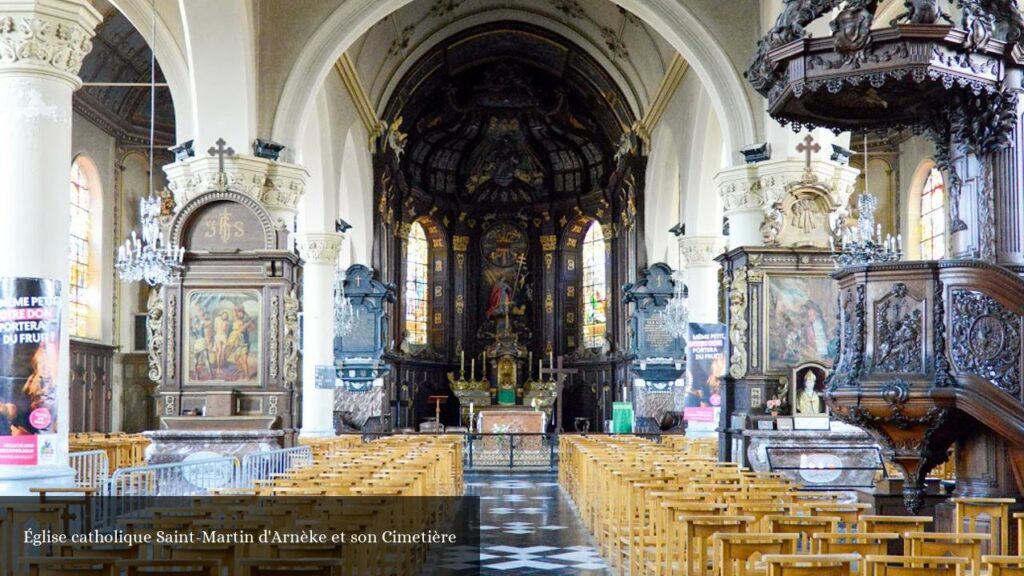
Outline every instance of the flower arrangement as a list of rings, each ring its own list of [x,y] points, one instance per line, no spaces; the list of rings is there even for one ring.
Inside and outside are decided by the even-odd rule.
[[[778,416],[778,411],[782,404],[782,400],[777,397],[773,397],[765,402],[765,407],[770,411],[772,416]]]

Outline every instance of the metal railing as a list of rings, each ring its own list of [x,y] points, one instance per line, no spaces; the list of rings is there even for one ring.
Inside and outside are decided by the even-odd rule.
[[[239,461],[233,457],[212,457],[179,462],[117,469],[107,483],[105,494],[109,496],[188,496],[207,495],[213,489],[240,487],[240,474]]]
[[[69,454],[69,464],[75,471],[75,487],[102,489],[107,482],[110,474],[108,457],[105,451],[101,450],[90,450],[92,451],[73,452]]]
[[[240,480],[241,486],[249,487],[253,485],[255,481],[269,479],[274,475],[283,473],[290,469],[308,466],[313,463],[313,452],[311,446],[301,446],[291,448],[251,453],[245,456],[241,462],[241,475]]]

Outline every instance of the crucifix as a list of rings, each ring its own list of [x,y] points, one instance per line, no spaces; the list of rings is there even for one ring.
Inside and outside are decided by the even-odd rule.
[[[226,186],[226,180],[224,168],[224,160],[225,156],[233,156],[235,153],[232,147],[226,147],[226,142],[223,138],[219,138],[215,143],[216,147],[209,148],[208,153],[211,156],[218,156],[218,180]]]
[[[821,148],[819,144],[815,142],[811,134],[807,134],[803,140],[803,143],[798,144],[796,148],[797,152],[805,154],[805,172],[811,172],[811,166],[812,154],[819,152]]]
[[[545,374],[551,375],[556,383],[557,396],[556,399],[556,413],[555,420],[557,433],[563,433],[562,419],[563,411],[563,392],[565,379],[568,375],[577,374],[580,370],[574,369],[564,368],[563,362],[564,356],[558,356],[557,361],[557,365],[544,369],[540,369],[541,380]]]

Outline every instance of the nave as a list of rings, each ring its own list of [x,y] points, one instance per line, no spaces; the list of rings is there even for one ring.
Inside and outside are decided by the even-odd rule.
[[[825,574],[839,576],[974,576],[1024,573],[1024,556],[1010,554],[1019,547],[1024,514],[1010,512],[1011,499],[952,497],[956,529],[951,533],[937,532],[933,516],[883,512],[864,502],[864,491],[811,490],[780,473],[760,473],[717,460],[713,443],[676,436],[562,435],[559,440],[557,473],[538,471],[466,471],[467,453],[459,434],[389,436],[375,439],[346,436],[310,442],[279,457],[269,452],[262,462],[231,463],[208,458],[163,467],[136,466],[89,477],[94,468],[80,468],[78,497],[68,498],[70,489],[40,489],[39,503],[4,504],[3,527],[7,534],[35,523],[58,534],[93,529],[108,534],[121,527],[138,536],[166,529],[185,534],[217,527],[243,535],[233,541],[98,545],[51,543],[40,549],[6,547],[0,561],[33,576],[66,576],[76,566],[78,576],[169,573],[172,568],[211,576],[441,574],[456,576],[508,574],[583,574],[716,576]],[[247,542],[244,535],[268,530],[284,535],[298,530],[324,533],[451,532],[461,540],[438,546],[422,542],[406,546],[387,542]],[[94,452],[130,453],[138,438],[123,437]],[[127,514],[98,504],[118,497],[144,503]],[[192,504],[182,508],[180,496],[188,494]]]

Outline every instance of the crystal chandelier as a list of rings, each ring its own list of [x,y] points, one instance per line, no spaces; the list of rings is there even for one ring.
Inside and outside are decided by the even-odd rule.
[[[140,219],[142,234],[141,240],[133,229],[130,236],[119,249],[115,266],[122,281],[129,282],[144,281],[151,286],[162,285],[178,278],[183,267],[184,247],[166,243],[161,237],[160,217],[162,208],[162,200],[153,190],[154,161],[156,65],[155,56],[155,7],[153,13],[153,35],[150,40],[151,51],[150,64],[150,115],[149,138],[149,184],[150,196],[140,199]]]
[[[684,270],[677,270],[672,273],[673,291],[673,296],[660,313],[667,331],[675,338],[687,337],[689,324],[687,299],[685,290],[686,274]]]
[[[354,329],[359,317],[359,313],[352,305],[345,293],[345,288],[346,274],[339,269],[336,274],[334,292],[334,312],[335,332],[336,336],[343,336],[348,334]]]
[[[156,196],[140,198],[140,217],[143,237],[139,238],[133,229],[131,235],[119,249],[115,266],[121,279],[126,282],[144,281],[151,286],[167,283],[178,278],[183,267],[185,248],[162,241],[159,218],[161,210],[161,199]]]
[[[875,212],[878,206],[878,199],[868,191],[867,169],[868,165],[867,138],[865,135],[864,154],[864,190],[858,199],[859,218],[855,226],[844,226],[838,233],[830,237],[830,246],[834,254],[833,260],[837,268],[881,262],[898,262],[902,256],[902,243],[901,234],[894,237],[890,234],[882,235],[881,225],[875,222]],[[841,243],[838,250],[834,242],[837,235]]]

